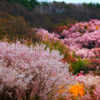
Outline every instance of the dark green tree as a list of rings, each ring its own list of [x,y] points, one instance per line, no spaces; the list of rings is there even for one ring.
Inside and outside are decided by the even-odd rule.
[[[97,2],[96,7],[100,9],[100,4],[98,3]]]
[[[40,3],[36,1],[38,0],[18,0],[16,1],[20,1],[21,4],[27,9],[31,11],[35,6],[39,4]]]

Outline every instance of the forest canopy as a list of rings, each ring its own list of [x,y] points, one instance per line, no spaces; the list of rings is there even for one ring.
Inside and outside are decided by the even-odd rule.
[[[90,2],[89,4],[85,3],[79,4],[74,4],[62,2],[39,2],[36,0],[0,0],[0,10],[3,12],[9,13],[8,14],[16,17],[20,16],[24,18],[25,22],[27,22],[29,23],[31,27],[38,28],[43,28],[49,30],[47,31],[52,31],[55,26],[66,25],[70,24],[70,23],[74,24],[76,22],[80,22],[89,21],[91,19],[100,19],[100,4],[98,3],[92,3]]]

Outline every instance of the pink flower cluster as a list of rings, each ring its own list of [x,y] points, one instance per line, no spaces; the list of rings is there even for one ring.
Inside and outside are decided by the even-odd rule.
[[[37,30],[37,35],[40,36],[42,41],[48,41],[46,40],[52,41],[54,38],[55,43],[60,37],[61,36],[57,34],[53,32],[54,33],[49,33],[47,30],[40,28],[38,29]]]
[[[100,47],[100,21],[98,20],[90,20],[89,22],[79,23],[77,23],[68,30],[65,30],[61,33],[66,36],[64,37],[66,38],[62,39],[63,43],[65,43],[69,48],[75,52],[75,54],[77,57],[80,56],[83,58],[94,58],[99,56],[100,54],[99,55],[99,50],[96,49],[100,49],[97,47]]]
[[[45,51],[45,45],[41,44],[42,45],[37,44],[34,46],[32,45],[29,47],[23,44],[23,46],[18,40],[17,43],[14,43],[0,42],[0,94],[4,92],[4,89],[5,87],[14,88],[15,88],[15,92],[16,91],[20,90],[25,91],[28,89],[30,89],[31,90],[30,95],[31,98],[35,98],[38,94],[38,98],[45,100],[48,100],[52,95],[55,97],[59,95],[58,91],[54,91],[57,90],[59,90],[59,86],[63,84],[67,84],[66,85],[75,83],[74,82],[74,78],[69,72],[69,68],[68,70],[69,65],[66,61],[66,63],[62,63],[61,60],[63,57],[64,56],[60,56],[59,51],[55,50],[52,50],[51,53],[49,48],[48,47]],[[11,91],[5,91],[6,92],[11,93]]]

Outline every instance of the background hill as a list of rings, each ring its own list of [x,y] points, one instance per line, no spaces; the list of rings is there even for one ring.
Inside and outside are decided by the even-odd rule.
[[[21,37],[25,36],[32,37],[33,34],[31,28],[43,28],[51,32],[54,30],[55,26],[65,25],[68,26],[68,24],[73,24],[76,22],[80,22],[88,21],[91,19],[100,19],[100,4],[96,3],[98,4],[89,3],[89,4],[82,3],[84,4],[67,4],[64,2],[54,2],[50,3],[46,2],[37,2],[37,0],[4,0],[0,0],[0,38],[4,37],[5,34],[9,34],[10,36],[15,37],[16,35],[14,34],[17,34],[17,36]]]

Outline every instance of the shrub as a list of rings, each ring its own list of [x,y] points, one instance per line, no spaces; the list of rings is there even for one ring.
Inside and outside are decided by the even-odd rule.
[[[81,70],[86,66],[87,62],[87,61],[82,60],[79,58],[77,62],[73,63],[71,63],[71,68],[73,69],[74,73],[75,74],[80,73]]]
[[[77,97],[78,95],[83,96],[85,92],[83,88],[83,84],[76,84],[72,86],[71,86],[70,90],[68,91],[74,95],[74,97]]]
[[[58,40],[58,41],[51,40],[53,41],[49,42],[51,41],[45,41],[42,43],[46,44],[46,48],[49,47],[50,49],[51,50],[56,49],[54,50],[59,50],[60,54],[63,54],[65,56],[63,57],[68,57],[70,55],[70,51],[68,47],[67,49],[67,46],[62,43],[60,43],[62,42]]]
[[[70,84],[74,84],[74,77],[69,73],[68,69],[69,65],[66,61],[66,63],[62,63],[60,60],[64,57],[59,54],[59,51],[55,50],[52,50],[51,53],[49,48],[48,48],[45,50],[44,50],[46,45],[40,44],[42,45],[37,44],[33,47],[31,44],[30,47],[29,47],[24,44],[23,45],[19,42],[14,43],[0,42],[0,99],[4,100],[5,99],[13,99],[18,100],[16,99],[28,100],[32,99],[39,100],[48,100],[51,98],[55,98],[60,95],[59,94],[58,92],[59,90],[59,86],[63,84],[67,85]]]

